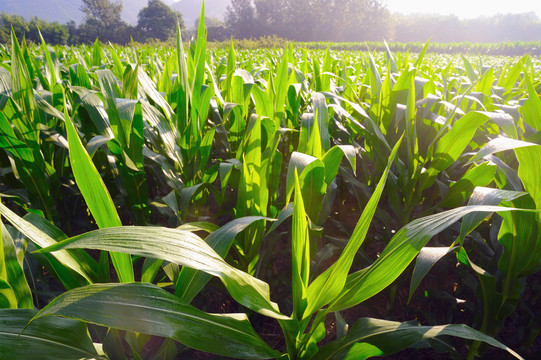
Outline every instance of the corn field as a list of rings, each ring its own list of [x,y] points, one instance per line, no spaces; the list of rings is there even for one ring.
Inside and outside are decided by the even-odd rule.
[[[184,44],[179,29],[175,48],[107,45],[60,47],[29,45],[12,35],[11,46],[0,47],[0,354],[2,359],[296,359],[359,359],[394,354],[411,358],[497,358],[534,356],[539,343],[541,289],[535,278],[541,264],[541,62],[538,57],[473,57],[427,54],[428,43],[418,53],[321,50],[290,46],[277,49],[208,49],[203,20],[196,38]],[[434,276],[444,265],[450,272]]]

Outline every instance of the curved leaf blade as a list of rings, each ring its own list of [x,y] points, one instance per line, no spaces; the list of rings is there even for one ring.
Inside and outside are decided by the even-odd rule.
[[[420,326],[404,323],[368,318],[364,318],[357,321],[342,340],[332,343],[321,348],[317,354],[310,359],[316,360],[331,359],[350,359],[363,360],[373,356],[388,355],[395,353],[408,347],[421,340],[434,338],[440,336],[453,336],[471,340],[482,341],[490,345],[504,350],[519,359],[523,358],[508,347],[491,337],[462,324],[458,325],[454,324],[435,326]]]
[[[250,216],[233,220],[210,234],[204,241],[223,258],[226,256],[236,236],[250,225],[256,221],[263,220],[271,220],[271,219],[259,216]],[[175,293],[181,300],[190,303],[206,284],[210,278],[209,274],[202,273],[192,268],[184,267],[181,271],[177,281]]]
[[[486,214],[495,212],[519,210],[524,211],[532,211],[532,210],[480,205],[461,207],[414,220],[398,231],[376,261],[368,267],[349,275],[343,290],[338,299],[330,305],[329,311],[334,311],[346,309],[362,302],[378,293],[393,282],[404,270],[431,238],[465,216],[472,213],[481,212]]]
[[[106,228],[93,231],[66,240],[39,252],[46,252],[72,248],[85,248],[119,252],[135,255],[160,259],[199,270],[220,278],[234,299],[245,306],[264,315],[281,319],[287,319],[287,317],[280,313],[276,304],[270,301],[269,288],[268,284],[250,275],[227,264],[211,247],[195,234],[182,230],[158,227],[126,227]]]
[[[38,246],[42,248],[57,244],[57,241],[26,220],[21,218],[4,205],[0,203],[0,214],[4,216],[11,224],[31,241]],[[55,258],[65,266],[73,270],[85,278],[91,284],[92,280],[75,257],[70,254],[67,251],[61,250],[56,252],[51,253]]]
[[[108,327],[172,338],[188,346],[199,350],[236,358],[273,358],[280,354],[271,349],[255,332],[245,314],[209,314],[181,301],[173,295],[151,284],[139,283],[127,284],[96,284],[74,289],[57,297],[36,315],[31,323],[55,315],[79,320]]]
[[[51,360],[64,359],[68,360],[91,359],[102,359],[97,353],[88,334],[85,324],[75,320],[56,317],[40,318],[26,326],[35,314],[36,310],[9,310],[5,309],[0,311],[0,353],[4,359],[32,360],[36,359]]]
[[[408,302],[411,301],[412,296],[422,280],[434,265],[438,261],[448,254],[455,251],[457,247],[448,248],[444,247],[424,247],[420,251],[416,261],[411,280],[410,285],[410,290],[408,300]]]

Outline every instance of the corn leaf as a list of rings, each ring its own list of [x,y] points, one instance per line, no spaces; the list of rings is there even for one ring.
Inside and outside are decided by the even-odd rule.
[[[307,292],[310,269],[310,243],[307,216],[305,209],[303,197],[297,171],[294,172],[295,180],[295,196],[293,210],[291,242],[292,250],[292,283],[293,305],[293,313],[292,317],[301,320],[307,304]]]
[[[387,166],[374,192],[362,213],[358,221],[353,233],[344,250],[337,261],[322,274],[317,277],[309,286],[307,295],[308,305],[303,316],[305,318],[311,315],[322,307],[335,299],[341,292],[346,282],[346,279],[356,253],[364,241],[385,185],[389,172],[401,143],[401,139],[395,146],[389,158]]]
[[[52,247],[38,251],[47,252],[72,248],[85,248],[119,252],[165,260],[199,270],[220,278],[234,299],[249,308],[262,314],[277,318],[287,318],[278,311],[277,305],[270,301],[268,284],[249,275],[227,264],[212,248],[196,235],[182,230],[157,227],[133,227],[105,228],[86,233],[66,240]]]
[[[280,354],[271,349],[255,332],[245,314],[209,314],[181,301],[173,295],[151,284],[132,283],[130,284],[97,284],[71,290],[56,298],[36,315],[30,325],[39,320],[48,318],[52,315],[66,317],[104,326],[175,339],[181,343],[199,350],[231,357],[247,359],[272,358]]]
[[[83,145],[66,110],[65,112],[65,120],[68,137],[70,161],[76,182],[84,197],[88,207],[99,227],[103,228],[115,226],[120,226],[121,222],[113,202],[102,179]],[[111,254],[113,264],[121,282],[130,282],[134,280],[133,269],[130,256],[126,254]]]
[[[89,359],[104,359],[98,355],[92,343],[85,324],[79,321],[57,317],[51,317],[41,318],[28,324],[35,314],[36,310],[10,310],[2,309],[0,313],[0,349],[3,358],[10,359],[30,360],[35,359],[51,360],[62,359],[70,360]]]
[[[329,311],[333,311],[345,309],[364,301],[378,293],[393,282],[405,269],[427,243],[431,237],[442,231],[466,215],[477,212],[488,214],[494,212],[510,211],[518,209],[493,206],[478,205],[461,207],[418,219],[411,222],[398,231],[376,261],[370,266],[348,276],[346,283],[338,299],[329,305]]]
[[[21,218],[4,205],[0,203],[0,212],[11,224],[31,241],[41,248],[44,248],[57,243],[57,241],[35,226],[31,223]],[[66,251],[62,250],[60,251],[51,253],[62,265],[71,269],[83,277],[91,284],[92,281],[76,258]]]
[[[257,216],[249,216],[233,220],[213,232],[205,238],[205,242],[219,255],[223,258],[226,256],[236,236],[254,222],[262,220],[272,220],[268,218]],[[212,276],[188,267],[184,267],[180,273],[175,290],[175,293],[183,302],[190,303],[196,295],[200,292]],[[182,225],[179,229],[186,229]]]
[[[337,342],[332,343],[321,348],[319,352],[311,360],[340,359],[363,360],[375,356],[390,355],[411,346],[417,342],[441,336],[452,336],[470,340],[482,341],[490,345],[504,350],[518,359],[523,358],[508,347],[491,337],[484,334],[465,325],[420,326],[413,324],[367,318],[362,318],[355,323],[348,332],[346,337]]]

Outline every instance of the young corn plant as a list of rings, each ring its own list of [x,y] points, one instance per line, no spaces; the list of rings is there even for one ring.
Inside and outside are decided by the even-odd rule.
[[[409,53],[392,53],[387,43],[382,54],[293,48],[246,51],[233,48],[208,50],[203,20],[195,40],[185,47],[178,30],[175,49],[136,45],[126,48],[95,42],[92,47],[58,48],[20,44],[13,36],[11,49],[0,47],[0,246],[0,353],[8,358],[50,358],[171,359],[190,356],[190,348],[233,358],[336,359],[382,356],[424,343],[456,353],[446,336],[463,337],[471,358],[484,354],[487,344],[520,356],[494,339],[507,316],[516,316],[523,307],[521,291],[539,265],[539,231],[538,172],[540,117],[538,59],[526,56],[517,61],[428,55],[426,43],[412,64]],[[469,326],[418,318],[426,326],[367,317],[350,319],[353,308],[391,286],[396,289],[415,258],[409,298],[436,261],[452,251],[478,280],[479,316]],[[232,310],[216,314],[207,312],[209,295],[219,293]],[[449,228],[455,229],[458,237],[438,236],[447,240],[444,247],[426,246],[434,236]],[[269,342],[265,325],[271,324],[284,346]],[[327,336],[332,317],[340,327],[335,340]],[[384,240],[376,258],[367,255],[382,234]],[[520,348],[526,355],[528,341]]]
[[[368,318],[357,321],[345,337],[318,349],[317,343],[325,336],[325,317],[331,312],[344,310],[361,302],[381,291],[399,276],[432,236],[467,214],[491,211],[506,211],[511,209],[484,205],[459,208],[412,222],[399,231],[378,259],[370,266],[357,272],[349,273],[356,252],[364,240],[400,144],[400,141],[394,148],[384,173],[360,218],[350,241],[336,262],[310,282],[310,246],[307,217],[298,175],[295,171],[295,189],[291,237],[293,310],[290,316],[284,315],[270,299],[269,288],[266,283],[230,266],[204,241],[196,235],[184,230],[155,227],[126,227],[104,228],[61,241],[37,252],[59,254],[70,249],[86,248],[162,259],[219,278],[234,299],[249,309],[277,320],[281,324],[288,350],[283,356],[292,359],[320,359],[342,358],[347,353],[364,358],[392,353],[409,346],[420,340],[442,335],[452,335],[485,342],[503,349],[520,358],[516,353],[494,339],[463,325],[422,327]],[[193,348],[236,358],[276,358],[283,355],[268,346],[255,332],[245,314],[228,314],[214,315],[200,311],[166,291],[148,283],[132,283],[91,284],[68,291],[56,298],[40,311],[21,329],[21,321],[5,311],[1,312],[8,320],[2,344],[7,352],[7,345],[14,343],[16,331],[31,335],[34,328],[51,316],[74,319],[74,324],[80,321],[133,332],[138,332],[170,338]],[[43,241],[46,236],[41,230],[2,206],[0,212],[33,242]],[[93,352],[82,344],[68,357],[79,356],[81,351]],[[46,348],[47,335],[43,335],[34,346]],[[58,333],[57,345],[66,339]],[[197,273],[191,278],[199,280]],[[218,247],[218,242],[208,240]]]

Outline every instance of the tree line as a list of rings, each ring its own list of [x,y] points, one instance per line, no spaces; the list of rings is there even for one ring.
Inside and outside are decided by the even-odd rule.
[[[532,41],[541,41],[541,21],[534,13],[510,14],[463,20],[454,15],[418,14],[409,15],[393,14],[378,0],[233,0],[226,14],[226,23],[235,38],[258,38],[262,36],[275,35],[291,40],[302,41],[322,41],[345,42],[371,41],[424,42],[430,39],[436,42],[475,42]]]
[[[0,13],[0,42],[9,43],[11,28],[19,38],[25,37],[25,39],[36,43],[40,42],[39,31],[45,40],[48,44],[61,44],[74,45],[94,42],[98,37],[100,41],[122,44],[130,43],[131,39],[142,42],[152,39],[163,41],[174,35],[177,23],[184,27],[182,14],[173,10],[160,0],[149,0],[147,6],[141,9],[138,15],[138,21],[136,26],[129,25],[121,19],[122,1],[118,0],[82,0],[82,5],[80,9],[84,14],[84,21],[78,26],[73,20],[63,24],[56,22],[50,22],[34,17],[29,21],[18,15],[12,15],[5,13]]]
[[[239,39],[255,39],[268,36],[277,36],[287,40],[347,42],[369,41],[424,42],[430,39],[434,42],[467,42],[478,43],[512,41],[539,41],[541,37],[541,21],[534,13],[510,14],[464,20],[452,15],[428,15],[424,14],[410,15],[392,14],[380,0],[232,0],[226,12],[224,21],[214,18],[206,20],[209,41],[222,41],[233,37]],[[11,27],[17,36],[35,42],[40,42],[38,28],[47,43],[72,45],[93,42],[98,37],[100,41],[125,44],[133,40],[144,42],[153,39],[163,41],[174,35],[177,22],[184,28],[182,14],[173,10],[160,0],[149,0],[147,6],[139,12],[137,26],[132,26],[121,20],[122,0],[82,0],[81,10],[85,15],[83,23],[79,25],[72,21],[65,24],[51,23],[35,17],[28,21],[18,15],[0,14],[0,42],[8,43]]]

